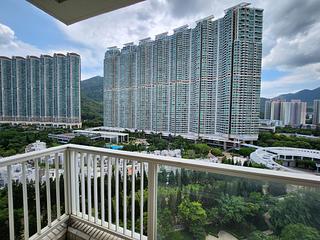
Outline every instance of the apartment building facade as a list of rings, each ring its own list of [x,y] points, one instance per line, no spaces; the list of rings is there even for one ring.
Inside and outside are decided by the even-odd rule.
[[[104,67],[105,82],[104,87],[104,126],[109,127],[116,127],[166,133],[174,135],[189,135],[205,138],[216,137],[228,139],[256,140],[258,136],[258,126],[260,101],[263,9],[251,8],[248,4],[241,4],[226,10],[223,18],[215,20],[212,16],[197,21],[194,28],[183,26],[174,30],[172,35],[165,33],[157,35],[153,41],[149,38],[141,40],[138,45],[130,44],[124,46],[121,50],[115,47],[109,48],[105,54]]]
[[[320,124],[320,100],[318,99],[316,100],[314,100],[313,107],[313,124],[318,125]]]
[[[40,57],[32,56],[23,57],[17,56],[10,58],[0,56],[0,83],[1,87],[0,122],[20,124],[39,124],[54,125],[77,126],[81,126],[80,93],[81,63],[80,56],[74,53],[68,53],[67,55],[59,54],[54,54],[54,56],[42,55]]]

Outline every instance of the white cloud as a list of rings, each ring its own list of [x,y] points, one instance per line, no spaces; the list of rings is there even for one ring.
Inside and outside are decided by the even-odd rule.
[[[155,35],[164,32],[172,33],[174,28],[187,24],[194,25],[196,20],[205,17],[214,13],[218,17],[223,16],[223,10],[228,6],[232,6],[238,2],[234,0],[230,0],[222,4],[217,1],[208,0],[192,1],[191,0],[183,1],[184,10],[181,12],[181,3],[176,0],[150,0],[95,17],[69,26],[57,22],[58,27],[64,32],[68,39],[84,47],[79,49],[78,53],[82,56],[83,62],[83,66],[87,67],[86,61],[91,63],[90,68],[93,67],[98,71],[92,75],[103,75],[103,64],[104,54],[108,47],[115,46],[122,47],[122,45],[128,42],[133,42],[137,43],[141,39],[148,37],[154,38]],[[89,56],[90,60],[85,59]],[[219,5],[219,8],[214,7]]]
[[[239,0],[226,0],[222,2],[218,0],[148,0],[143,2],[136,4],[83,21],[67,26],[60,22],[56,22],[58,26],[70,40],[83,45],[95,51],[105,51],[107,47],[114,46],[120,47],[125,43],[134,41],[136,44],[141,39],[148,37],[154,38],[154,36],[163,32],[167,32],[172,33],[174,28],[187,24],[191,26],[195,25],[195,21],[213,14],[217,18],[224,16],[224,10],[234,5],[239,4]],[[262,0],[253,0],[253,6],[260,7]]]
[[[278,38],[275,45],[271,50],[269,54],[264,58],[264,67],[271,68],[275,68],[289,70],[296,67],[303,66],[311,64],[320,62],[320,49],[319,45],[320,39],[320,22],[313,24],[310,30],[304,33],[298,33],[294,36],[290,37],[284,37]]]
[[[97,59],[102,59],[102,56],[98,57],[93,55],[93,53],[90,49],[86,48],[62,47],[56,46],[56,49],[41,49],[37,47],[30,44],[24,42],[17,38],[14,31],[9,27],[5,25],[0,23],[0,55],[11,57],[12,56],[22,56],[24,57],[28,55],[32,55],[39,56],[42,54],[48,54],[52,55],[55,53],[61,53],[65,54],[68,52],[74,52],[78,53],[81,52],[83,65],[82,74],[82,79],[86,79],[86,78],[94,75],[101,71],[101,69],[96,67]]]
[[[14,34],[13,30],[6,26],[7,25],[0,24],[0,44],[2,45],[6,45],[11,43],[14,39]]]
[[[264,47],[263,68],[268,69],[285,70],[287,74],[271,81],[262,81],[262,96],[267,97],[275,97],[281,94],[298,91],[304,89],[313,89],[320,86],[320,49],[319,45],[320,39],[320,20],[318,16],[320,9],[320,1],[314,0],[305,0],[302,5],[300,0],[285,0],[276,3],[275,6],[273,1],[267,1],[261,2],[261,7],[265,9],[264,14]]]
[[[271,81],[262,81],[262,96],[271,98],[279,95],[284,94],[291,92],[296,92],[303,89],[313,89],[320,86],[320,63],[316,63],[300,67],[298,67],[293,70],[287,75]]]
[[[40,49],[32,45],[26,43],[16,38],[15,33],[12,29],[5,25],[0,23],[0,54],[6,56],[10,56],[19,55],[23,56],[30,55],[38,55],[42,53],[43,53]]]

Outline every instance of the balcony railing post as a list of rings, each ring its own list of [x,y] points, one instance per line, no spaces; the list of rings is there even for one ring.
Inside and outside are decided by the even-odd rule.
[[[68,161],[69,171],[69,189],[71,209],[71,214],[76,215],[77,215],[76,202],[76,191],[75,187],[76,183],[76,174],[75,159],[76,155],[75,151],[69,150],[69,157]]]
[[[67,148],[64,153],[64,182],[65,200],[65,212],[68,216],[71,212],[71,208],[70,189],[70,152],[68,148]]]
[[[47,215],[48,227],[51,227],[51,220],[52,222],[51,215],[51,202],[50,185],[49,167],[49,160],[50,156],[46,156],[45,159],[45,175],[46,189],[47,207]]]
[[[12,175],[11,165],[8,165],[7,167],[8,185],[8,202],[9,220],[9,232],[10,240],[14,240],[15,239],[14,224],[14,220],[13,197],[12,180]]]
[[[40,198],[39,173],[39,164],[40,158],[36,158],[35,161],[35,189],[36,207],[36,212],[37,230],[37,234],[40,235],[41,233],[41,213]]]
[[[27,184],[27,169],[25,161],[23,164],[22,162],[22,177],[23,195],[23,201],[24,219],[24,239],[29,239],[29,226],[28,209],[28,201]]]
[[[155,163],[149,163],[148,166],[148,221],[147,230],[148,240],[155,240],[157,237],[157,166],[159,166]]]
[[[55,153],[54,157],[55,163],[55,169],[56,185],[56,200],[57,214],[57,218],[59,221],[61,216],[60,199],[60,183],[59,166],[59,157],[58,153]]]

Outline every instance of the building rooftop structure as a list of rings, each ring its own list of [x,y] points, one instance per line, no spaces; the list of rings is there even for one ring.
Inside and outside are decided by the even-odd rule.
[[[85,136],[98,138],[106,140],[109,140],[109,142],[114,142],[118,143],[121,142],[125,142],[129,141],[129,134],[125,133],[118,132],[102,131],[103,130],[98,131],[94,130],[90,130],[86,129],[87,130],[74,130],[73,133],[77,135],[80,135]]]
[[[286,147],[258,147],[255,152],[251,153],[250,158],[254,162],[263,164],[267,167],[271,169],[288,171],[295,172],[295,170],[288,167],[295,167],[296,165],[295,160],[308,160],[315,161],[317,165],[317,171],[319,171],[320,165],[320,151],[318,150],[306,149]],[[284,165],[282,165],[276,162],[278,160],[282,161]]]
[[[98,131],[97,130],[101,128],[95,128],[95,130],[90,129],[82,130],[75,130],[71,133],[55,134],[48,134],[48,137],[56,140],[61,143],[68,143],[74,138],[78,136],[85,136],[91,139],[92,140],[102,139],[107,140],[111,143],[118,143],[125,142],[129,141],[129,134],[125,133],[118,132],[102,131],[104,130]]]
[[[73,133],[64,133],[62,134],[48,134],[48,136],[49,138],[57,140],[60,143],[64,143],[62,144],[68,143],[74,138],[77,136]]]
[[[26,154],[27,152],[38,151],[45,149],[46,149],[46,143],[44,142],[39,141],[41,140],[37,140],[37,141],[26,146],[25,150]]]

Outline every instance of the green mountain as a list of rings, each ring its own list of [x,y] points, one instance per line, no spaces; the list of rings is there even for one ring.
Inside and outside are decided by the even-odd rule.
[[[271,99],[281,99],[288,101],[298,99],[304,102],[307,102],[308,110],[308,112],[311,112],[313,107],[313,101],[317,99],[320,99],[320,87],[319,87],[312,90],[306,89],[293,93],[283,94]],[[260,98],[261,105],[260,106],[260,113],[261,111],[260,117],[263,117],[264,113],[265,105],[265,101],[270,99],[265,98],[261,97],[263,98]]]
[[[295,99],[299,99],[304,102],[308,102],[308,106],[312,106],[313,102],[313,100],[318,99],[320,99],[320,87],[317,88],[312,90],[305,89],[294,93],[284,94],[277,97],[275,98],[278,99],[284,99],[288,101],[294,100]]]
[[[103,77],[99,76],[97,76],[84,80],[81,81],[81,92],[82,96],[84,96],[88,97],[88,98],[98,102],[102,102],[103,100]]]
[[[98,119],[102,120],[103,114],[103,107],[102,102],[98,102],[89,98],[86,96],[81,96],[81,111],[82,119],[85,120],[93,120]]]
[[[81,111],[82,115],[83,125],[87,127],[100,126],[102,125],[103,117],[103,77],[98,76],[85,80],[81,81],[80,86],[81,84]]]

